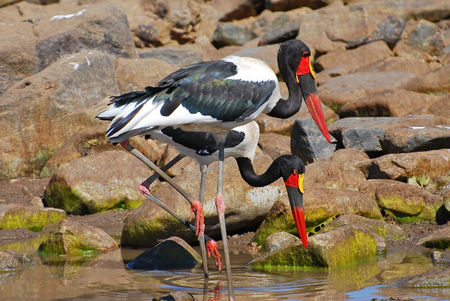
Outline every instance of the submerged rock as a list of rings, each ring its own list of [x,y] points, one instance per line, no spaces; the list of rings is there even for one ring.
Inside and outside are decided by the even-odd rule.
[[[450,267],[449,266],[442,268],[434,269],[426,273],[414,276],[408,277],[403,278],[399,280],[400,287],[408,287],[426,289],[436,289],[440,288],[443,289],[447,289],[450,285]]]
[[[128,264],[128,268],[134,269],[161,270],[184,269],[191,269],[201,262],[201,256],[187,243],[181,238],[175,236],[167,239],[161,242],[151,249],[145,251]]]
[[[50,237],[39,246],[39,251],[60,255],[75,255],[90,256],[107,251],[108,250],[120,247],[114,239],[101,229],[88,225],[65,220],[57,224],[54,229],[50,233]]]
[[[22,263],[9,253],[8,252],[0,251],[0,274],[2,273],[6,273],[15,271],[19,271],[23,269],[23,267]]]

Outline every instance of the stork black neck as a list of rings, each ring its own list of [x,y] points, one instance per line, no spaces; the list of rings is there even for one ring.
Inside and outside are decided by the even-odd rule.
[[[272,163],[266,171],[266,172],[260,175],[257,175],[254,170],[252,163],[250,159],[245,157],[236,158],[242,178],[250,185],[256,187],[262,187],[270,184],[276,181],[281,175],[278,165],[277,160]]]
[[[270,116],[284,119],[290,117],[299,111],[301,104],[301,100],[302,98],[300,86],[298,84],[295,77],[295,70],[291,70],[292,61],[295,61],[294,66],[300,62],[300,58],[297,59],[293,52],[288,50],[287,48],[282,45],[279,50],[277,58],[278,64],[280,71],[282,77],[285,82],[288,89],[289,95],[288,99],[284,99],[280,98],[275,106],[268,114]]]

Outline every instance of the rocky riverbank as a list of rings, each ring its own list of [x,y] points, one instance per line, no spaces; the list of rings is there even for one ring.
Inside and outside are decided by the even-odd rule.
[[[254,162],[255,170],[261,174],[277,156],[288,153],[296,154],[307,163],[304,185],[305,216],[311,246],[308,252],[298,246],[284,184],[281,180],[262,188],[251,187],[242,180],[233,158],[225,160],[224,196],[227,206],[227,225],[234,251],[261,254],[257,268],[288,265],[286,259],[298,266],[311,265],[332,268],[402,248],[433,256],[434,262],[448,266],[450,191],[450,25],[450,5],[444,0],[320,1],[219,1],[88,1],[0,1],[0,127],[5,134],[0,137],[0,247],[39,236],[66,234],[77,229],[91,236],[105,239],[105,245],[82,244],[82,250],[98,253],[121,246],[150,248],[173,234],[195,244],[195,236],[161,209],[144,198],[136,188],[150,173],[146,166],[118,146],[109,145],[103,137],[107,124],[94,118],[107,104],[110,96],[154,85],[167,74],[185,65],[232,55],[252,56],[263,60],[278,74],[276,55],[280,43],[288,39],[301,39],[311,48],[319,94],[333,142],[328,145],[314,124],[305,105],[294,117],[283,120],[261,115],[257,120],[261,134]],[[197,164],[186,158],[168,171],[175,181],[192,195],[198,195],[200,175]],[[214,202],[217,164],[208,167],[205,203],[206,233],[215,238],[220,238]],[[176,151],[167,145],[138,137],[132,140],[133,145],[160,166],[176,156]],[[184,218],[188,218],[188,203],[165,182],[155,181],[151,191]],[[68,248],[48,243],[52,250],[68,252]],[[282,95],[288,93],[282,82]]]

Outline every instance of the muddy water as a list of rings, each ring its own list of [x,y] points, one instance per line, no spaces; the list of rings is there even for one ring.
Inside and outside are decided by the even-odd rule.
[[[192,270],[180,271],[138,271],[126,269],[124,264],[139,255],[144,250],[117,250],[92,258],[81,257],[69,259],[38,254],[36,249],[39,242],[19,244],[11,246],[2,246],[0,250],[13,249],[22,254],[27,254],[32,260],[23,271],[9,274],[0,274],[0,300],[51,300],[58,299],[71,300],[150,300],[154,297],[160,297],[172,291],[181,291],[190,293],[200,300],[227,300],[226,278],[225,273],[218,273],[211,262],[210,267],[211,271],[209,280],[205,282],[200,267]],[[432,263],[428,257],[400,252],[331,271],[323,270],[277,270],[262,272],[249,269],[246,265],[253,257],[247,255],[231,254],[233,276],[236,300],[370,300],[374,298],[401,297],[410,297],[416,300],[447,300],[446,290],[429,291],[398,288],[396,284],[398,278],[423,273],[432,268]]]

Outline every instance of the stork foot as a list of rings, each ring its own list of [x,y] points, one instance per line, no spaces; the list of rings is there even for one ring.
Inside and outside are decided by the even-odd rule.
[[[200,238],[204,233],[205,227],[204,220],[203,207],[201,202],[199,201],[193,201],[191,204],[190,218],[190,222],[192,219],[193,213],[195,213],[196,225],[196,234],[198,239],[200,240]]]
[[[217,267],[220,272],[222,269],[221,256],[219,252],[217,243],[215,240],[211,239],[210,240],[206,242],[206,248],[208,256],[209,257],[211,257],[212,256]]]
[[[144,196],[147,195],[151,194],[150,190],[149,192],[149,187],[147,182],[146,181],[142,182],[139,186],[138,189]]]

